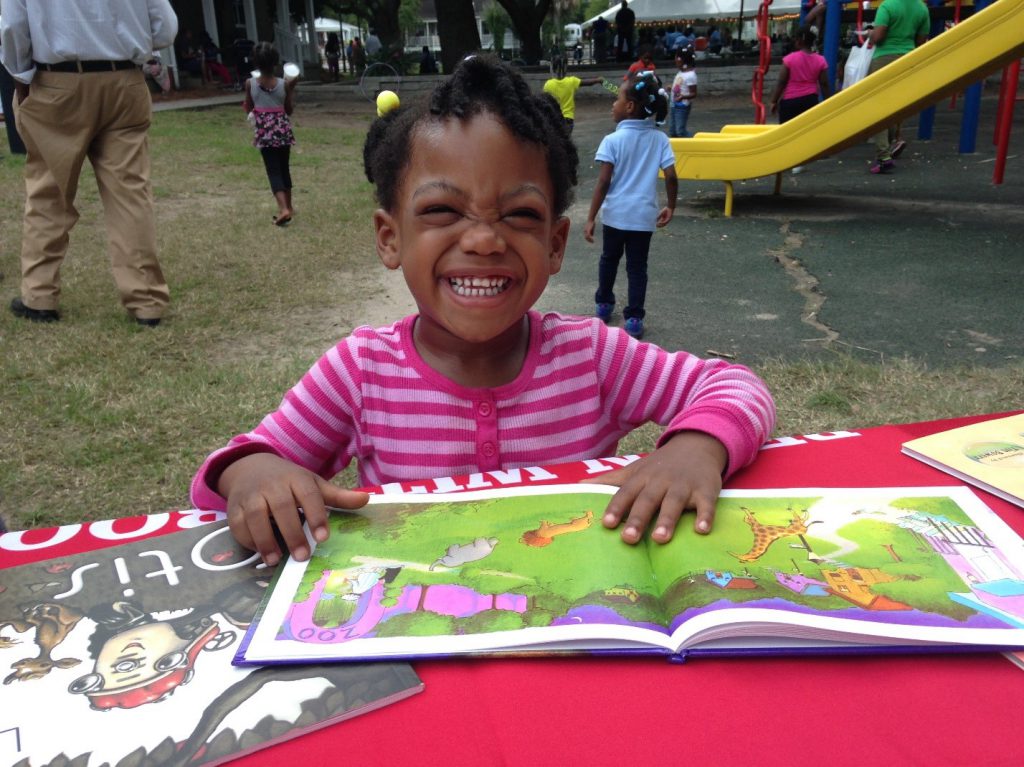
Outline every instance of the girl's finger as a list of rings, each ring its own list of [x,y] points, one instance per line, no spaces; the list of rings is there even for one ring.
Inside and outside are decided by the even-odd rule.
[[[688,495],[669,492],[661,501],[655,528],[651,537],[658,543],[668,543],[674,535],[678,522],[687,508],[687,501]]]
[[[281,551],[276,540],[270,518],[270,510],[263,497],[258,497],[250,501],[241,503],[237,506],[236,519],[236,525],[231,526],[233,533],[243,525],[249,539],[252,543],[252,548],[259,553],[264,563],[270,567],[274,566],[281,560]],[[229,521],[232,513],[229,508]]]
[[[711,496],[704,493],[695,493],[693,497],[696,509],[696,517],[694,525],[695,531],[700,534],[706,534],[711,532],[713,525],[715,514],[717,495]]]

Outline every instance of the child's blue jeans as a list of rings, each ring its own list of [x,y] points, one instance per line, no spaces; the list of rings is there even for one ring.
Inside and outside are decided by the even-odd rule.
[[[690,137],[691,135],[687,130],[687,125],[691,104],[684,104],[674,102],[671,107],[670,114],[670,137]]]
[[[634,318],[643,319],[645,315],[644,308],[648,276],[647,267],[649,248],[652,232],[623,230],[603,225],[603,249],[599,264],[599,285],[595,295],[595,303],[603,303],[614,304],[616,299],[613,289],[620,261],[624,251],[626,256],[626,269],[628,285],[628,302],[623,311],[623,317],[627,319]]]

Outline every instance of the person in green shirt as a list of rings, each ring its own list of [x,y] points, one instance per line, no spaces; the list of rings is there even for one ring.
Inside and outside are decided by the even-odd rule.
[[[878,9],[868,44],[874,47],[874,52],[869,70],[869,74],[882,68],[925,42],[929,33],[930,17],[928,9],[922,0],[884,0]],[[895,159],[904,149],[907,143],[901,138],[901,123],[897,122],[873,137],[877,152],[875,162],[870,169],[871,173],[878,174],[889,172],[895,167]]]
[[[583,79],[573,76],[567,76],[564,59],[559,61],[558,67],[555,73],[555,77],[546,81],[542,90],[553,97],[558,103],[565,121],[568,132],[571,134],[574,125],[575,107],[575,92],[582,86],[598,85],[602,83],[602,77]]]

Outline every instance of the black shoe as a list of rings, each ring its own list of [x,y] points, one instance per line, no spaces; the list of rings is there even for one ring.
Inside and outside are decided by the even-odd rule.
[[[25,305],[20,297],[16,297],[11,301],[10,308],[11,312],[17,317],[29,320],[35,322],[42,322],[46,323],[59,321],[60,317],[56,310],[41,310],[33,309]]]
[[[157,327],[161,322],[161,318],[140,318],[136,317],[135,319],[136,323],[142,326],[149,327]]]

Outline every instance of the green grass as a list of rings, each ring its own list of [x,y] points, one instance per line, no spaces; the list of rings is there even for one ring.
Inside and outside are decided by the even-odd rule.
[[[362,172],[361,145],[370,116],[369,104],[340,119],[304,113],[300,105],[296,119],[300,142],[293,152],[296,224],[283,230],[269,224],[275,208],[257,152],[250,145],[250,131],[238,107],[157,113],[151,133],[160,258],[172,291],[173,315],[156,331],[136,327],[121,308],[110,275],[98,192],[87,168],[78,194],[79,219],[63,269],[62,323],[46,327],[14,319],[5,307],[18,288],[21,212],[24,204],[21,159],[0,159],[0,432],[0,513],[13,530],[189,506],[188,481],[206,454],[234,434],[251,428],[325,348],[363,319],[366,309],[387,297],[371,234],[372,194]],[[779,401],[778,434],[796,434],[1010,409],[1020,405],[1024,368],[932,370],[908,360],[873,365],[840,356],[819,363],[775,361],[758,367]],[[657,431],[643,428],[621,446],[623,453],[650,449]]]

